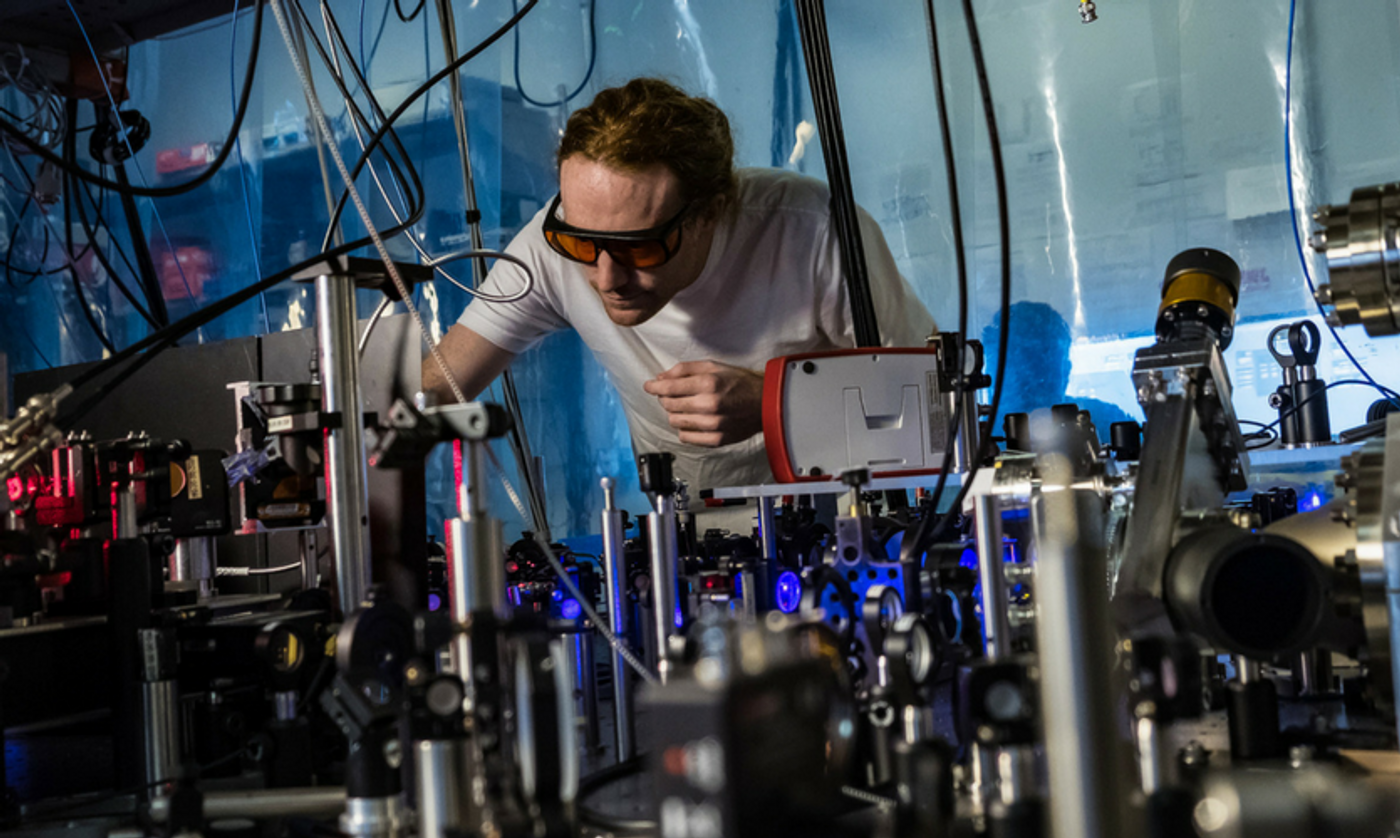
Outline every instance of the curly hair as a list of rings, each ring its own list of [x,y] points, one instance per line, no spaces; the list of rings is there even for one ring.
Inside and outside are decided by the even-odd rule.
[[[571,114],[557,152],[558,164],[575,155],[622,170],[635,171],[661,163],[678,177],[686,202],[699,204],[699,214],[713,218],[722,208],[733,205],[737,190],[737,178],[733,164],[734,144],[728,118],[712,100],[691,96],[675,85],[660,79],[643,77],[600,92],[590,105]]]

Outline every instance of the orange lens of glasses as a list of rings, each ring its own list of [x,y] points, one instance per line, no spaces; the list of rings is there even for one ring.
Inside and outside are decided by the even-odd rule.
[[[577,261],[590,264],[596,261],[598,254],[598,249],[595,241],[565,233],[553,231],[545,231],[546,238],[553,248],[564,256]]]
[[[660,241],[627,242],[604,240],[601,245],[616,261],[625,266],[633,268],[647,268],[657,266],[667,261],[669,257],[666,249]]]

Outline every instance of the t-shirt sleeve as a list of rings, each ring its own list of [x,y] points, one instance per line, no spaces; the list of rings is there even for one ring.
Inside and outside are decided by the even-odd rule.
[[[509,353],[520,354],[550,334],[568,327],[569,323],[562,313],[552,284],[558,267],[543,239],[540,228],[541,216],[537,215],[507,246],[506,253],[519,259],[527,265],[534,278],[532,290],[519,300],[504,303],[475,297],[457,321]],[[500,258],[490,270],[480,290],[486,294],[498,297],[515,296],[526,286],[527,274],[521,266]]]
[[[880,227],[866,211],[858,207],[858,215],[871,292],[882,344],[888,347],[921,347],[937,327],[933,318],[899,270]],[[833,223],[828,222],[816,253],[814,271],[819,280],[819,305],[821,328],[836,345],[855,346],[854,327],[847,288],[844,281],[839,239]]]

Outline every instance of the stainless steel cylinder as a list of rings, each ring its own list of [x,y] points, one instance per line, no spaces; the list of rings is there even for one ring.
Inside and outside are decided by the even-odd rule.
[[[207,820],[247,817],[254,818],[275,818],[291,816],[329,817],[346,811],[346,791],[344,787],[315,787],[241,791],[203,791],[203,813]],[[158,798],[151,801],[150,812],[152,820],[161,824],[169,819],[170,798]]]
[[[758,511],[757,522],[762,558],[770,561],[777,558],[777,531],[774,513],[774,498],[765,496],[757,497]]]
[[[1009,602],[1006,589],[1004,566],[1004,552],[1000,502],[994,494],[982,494],[974,498],[974,517],[984,629],[986,637],[986,658],[996,660],[1010,653],[1010,641]]]
[[[596,659],[593,643],[593,634],[591,626],[588,631],[575,633],[574,638],[574,661],[576,673],[576,684],[580,692],[580,710],[583,720],[585,748],[590,752],[596,752],[600,747],[600,733],[598,713],[598,698],[596,678]]]
[[[177,684],[173,679],[141,683],[146,782],[152,786],[177,778],[181,767],[179,706]]]
[[[458,739],[442,740],[426,740],[415,743],[414,752],[417,792],[417,815],[420,838],[442,838],[467,826],[469,796],[467,788],[468,769],[466,741]]]
[[[1032,500],[1031,511],[1037,549],[1036,592],[1039,614],[1036,626],[1039,655],[1040,695],[1049,783],[1050,838],[1104,838],[1135,833],[1126,822],[1126,754],[1119,751],[1110,644],[1113,631],[1103,576],[1102,507],[1097,496],[1069,488],[1073,475],[1064,457],[1042,456],[1041,468],[1045,489]]]
[[[278,721],[291,721],[297,718],[298,691],[294,690],[276,692],[273,697],[276,717]]]
[[[350,278],[323,274],[315,280],[317,346],[324,412],[339,422],[325,433],[325,452],[327,523],[335,565],[339,606],[343,615],[351,615],[364,602],[370,578],[369,553],[367,468],[362,425],[363,403],[360,390],[359,359],[356,344],[355,288]]]
[[[467,626],[473,613],[489,613],[506,619],[504,554],[501,522],[479,514],[474,520],[453,519],[447,522],[449,537],[448,551],[451,613],[454,621],[461,629]],[[463,630],[454,635],[452,646],[453,670],[469,681],[469,637]]]
[[[670,654],[671,639],[676,633],[677,578],[678,552],[674,499],[668,495],[658,495],[655,499],[655,511],[648,515],[653,587],[653,632],[657,648],[657,667],[659,680],[664,684],[668,682],[671,669]]]
[[[398,797],[387,797],[383,798],[347,798],[345,809],[339,820],[342,833],[353,838],[397,838],[404,827],[402,805]]]
[[[1141,788],[1145,795],[1150,795],[1162,789],[1165,785],[1162,737],[1161,727],[1153,717],[1143,717],[1135,720],[1135,732]]]
[[[169,581],[174,588],[196,589],[204,590],[208,587],[200,584],[214,579],[216,566],[214,538],[207,536],[179,538],[169,560]]]
[[[137,516],[137,505],[134,490],[128,485],[117,490],[115,494],[116,500],[115,521],[114,525],[116,537],[120,539],[134,538],[140,535],[140,531]]]
[[[604,505],[602,516],[603,559],[607,608],[613,634],[620,640],[627,636],[629,601],[627,594],[627,579],[624,549],[625,539],[622,514],[615,506],[615,480],[603,477]],[[614,712],[614,741],[618,761],[623,761],[635,755],[633,719],[631,695],[631,672],[621,653],[614,649],[611,654]]]

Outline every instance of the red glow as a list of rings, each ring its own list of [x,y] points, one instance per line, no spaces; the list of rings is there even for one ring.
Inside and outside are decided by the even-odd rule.
[[[21,476],[15,475],[7,479],[7,486],[8,496],[11,502],[17,502],[22,498],[25,492],[25,482]]]

